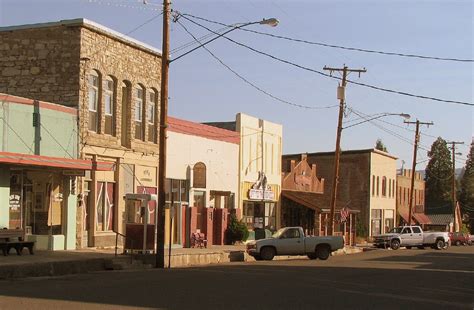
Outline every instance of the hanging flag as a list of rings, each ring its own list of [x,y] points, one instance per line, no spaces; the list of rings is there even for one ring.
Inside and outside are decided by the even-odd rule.
[[[349,215],[349,210],[345,207],[343,207],[340,211],[341,222],[346,222]]]

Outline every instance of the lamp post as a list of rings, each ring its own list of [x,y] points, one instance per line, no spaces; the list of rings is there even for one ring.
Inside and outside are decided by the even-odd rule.
[[[170,61],[169,58],[169,22],[171,10],[170,9],[170,0],[163,0],[163,33],[162,50],[161,73],[160,115],[159,137],[158,190],[157,225],[156,264],[156,268],[165,268],[165,253],[164,249],[165,239],[165,191],[166,169],[166,139],[167,129],[168,107],[168,78],[169,64],[174,61],[211,42],[234,30],[255,24],[268,25],[274,27],[280,22],[275,18],[263,19],[262,21],[239,24],[208,41]]]

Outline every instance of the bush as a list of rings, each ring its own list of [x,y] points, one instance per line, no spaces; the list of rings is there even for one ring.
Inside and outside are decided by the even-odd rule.
[[[226,228],[225,235],[226,243],[229,244],[234,244],[238,241],[246,241],[249,235],[249,232],[244,222],[238,220],[235,214],[231,214],[227,230]]]

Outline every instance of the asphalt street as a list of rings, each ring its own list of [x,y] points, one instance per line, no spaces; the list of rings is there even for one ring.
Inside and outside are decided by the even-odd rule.
[[[135,309],[139,308],[168,309],[454,309],[474,309],[474,247],[463,246],[441,251],[427,249],[393,250],[377,250],[351,255],[335,256],[326,261],[304,259],[284,261],[238,263],[202,267],[165,270],[121,271],[111,271],[52,278],[36,278],[6,281],[0,281],[0,309]]]

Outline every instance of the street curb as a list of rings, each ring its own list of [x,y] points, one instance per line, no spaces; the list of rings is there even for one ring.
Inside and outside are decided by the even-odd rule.
[[[93,259],[88,259],[68,261],[47,262],[16,265],[12,265],[0,266],[0,280],[8,279],[32,277],[57,276],[85,273],[96,271],[106,270],[106,258],[95,258]]]

